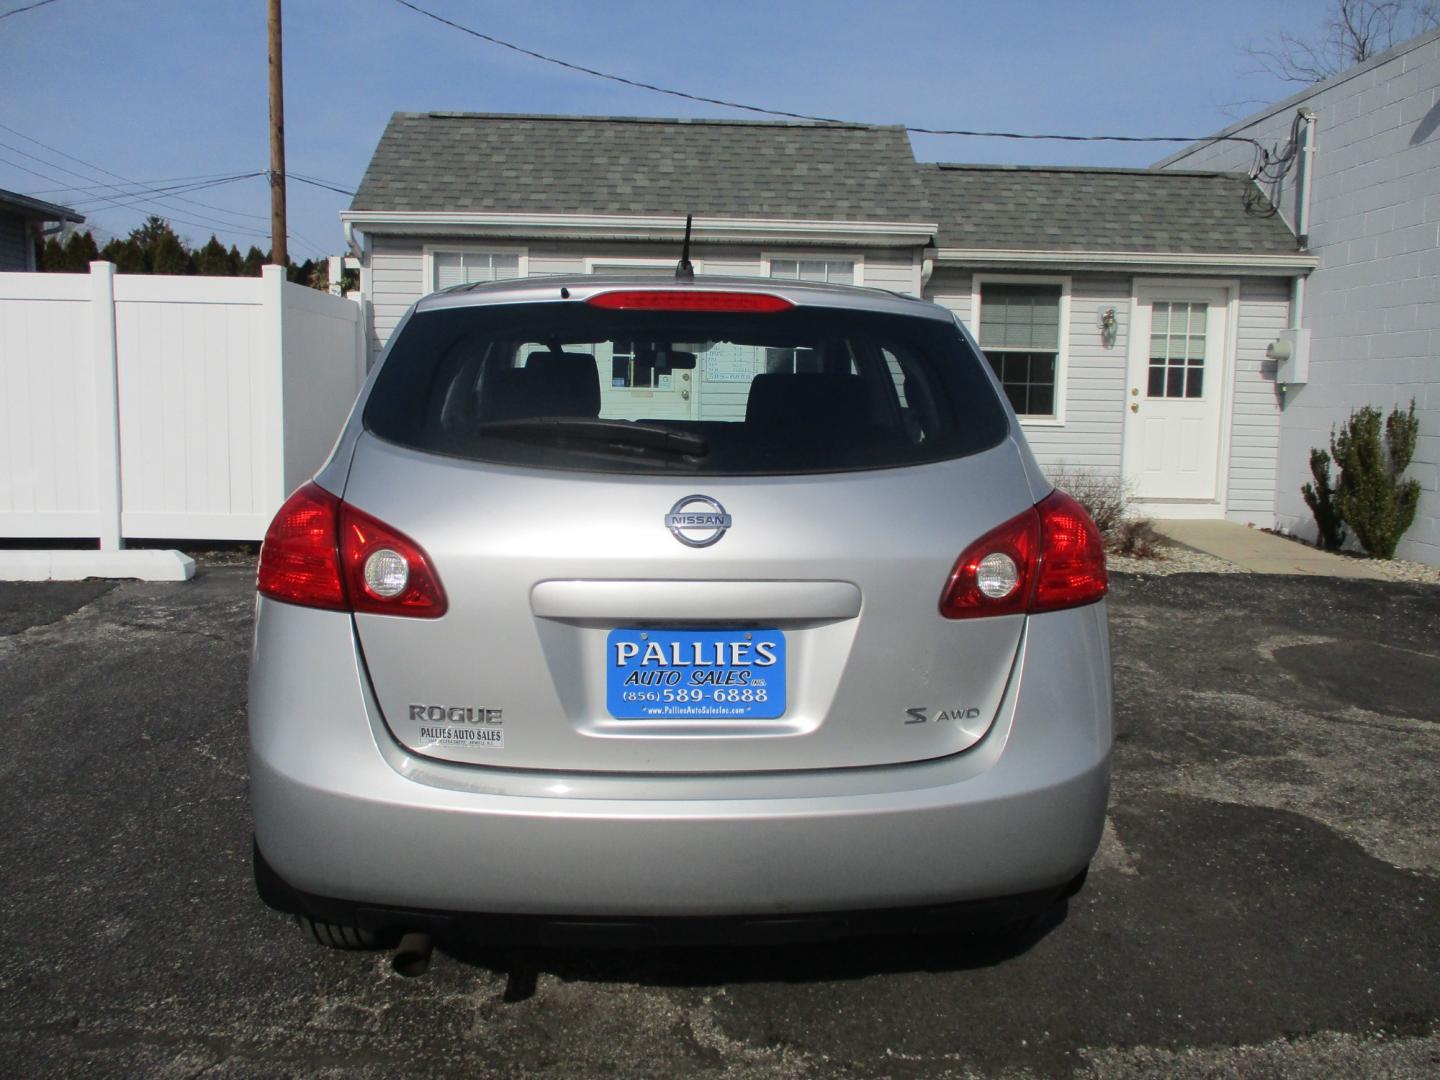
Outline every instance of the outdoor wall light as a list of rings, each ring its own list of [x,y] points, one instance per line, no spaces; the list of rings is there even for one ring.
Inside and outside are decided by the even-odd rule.
[[[1103,346],[1109,348],[1114,346],[1118,332],[1118,324],[1117,313],[1114,307],[1101,310],[1098,317],[1098,325]]]

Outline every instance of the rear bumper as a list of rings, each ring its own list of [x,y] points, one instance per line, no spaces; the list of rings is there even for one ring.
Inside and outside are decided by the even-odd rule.
[[[1107,797],[1110,754],[1110,687],[1103,604],[1030,619],[1019,675],[993,728],[976,747],[954,757],[904,766],[765,775],[675,777],[555,775],[438,764],[409,755],[388,736],[369,696],[346,616],[262,600],[251,694],[251,783],[257,845],[285,894],[311,906],[332,902],[351,909],[544,917],[748,917],[750,923],[806,913],[931,906],[1055,891],[1085,868],[1098,845]],[[1032,671],[1026,657],[1044,655],[1044,671]]]

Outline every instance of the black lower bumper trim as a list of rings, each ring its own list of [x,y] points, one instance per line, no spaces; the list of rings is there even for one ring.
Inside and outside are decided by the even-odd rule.
[[[920,906],[776,916],[752,915],[655,917],[563,916],[444,911],[375,905],[313,895],[293,888],[270,867],[256,846],[254,850],[255,880],[261,899],[274,910],[344,926],[353,926],[387,938],[420,929],[440,940],[458,944],[536,946],[568,948],[642,948],[659,946],[756,945],[825,941],[864,936],[990,932],[1030,922],[1077,889],[1085,871],[1072,881],[1046,890],[986,900]]]

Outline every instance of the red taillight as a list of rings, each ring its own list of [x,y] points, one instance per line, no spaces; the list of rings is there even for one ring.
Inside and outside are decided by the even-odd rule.
[[[409,538],[375,518],[347,504],[313,482],[297,490],[280,509],[265,535],[257,578],[257,590],[263,595],[298,605],[337,610],[432,618],[445,614],[447,598],[424,551]]]
[[[986,534],[965,550],[955,565],[939,606],[942,615],[951,619],[1060,610],[1093,602],[1104,596],[1108,587],[1102,537],[1081,504],[1058,489],[1040,503]]]
[[[263,595],[295,604],[338,610],[347,610],[345,592],[339,568],[336,521],[339,498],[312,482],[300,488],[284,503],[267,530],[262,547],[257,578],[257,589]]]
[[[347,590],[353,611],[427,618],[435,618],[444,614],[447,607],[446,597],[424,551],[412,540],[372,516],[341,502],[340,513],[340,550],[347,577]],[[377,586],[367,575],[367,566],[372,558],[393,564],[396,555],[405,567],[403,584],[393,577],[394,589]]]
[[[1086,604],[1101,599],[1108,589],[1103,540],[1096,526],[1081,504],[1069,495],[1058,489],[1036,506],[1041,518],[1042,539],[1040,569],[1030,610],[1034,612],[1052,611]]]
[[[771,313],[787,310],[794,307],[792,302],[782,297],[766,293],[730,292],[678,289],[674,290],[619,290],[600,293],[590,298],[588,304],[602,309],[716,312]]]
[[[1032,507],[987,533],[965,550],[957,561],[940,604],[941,615],[952,619],[1021,613],[1026,611],[1032,590],[1039,536],[1039,515]],[[991,555],[1006,556],[1014,563],[1018,577],[1012,589],[1003,596],[988,595],[980,586],[980,563]]]

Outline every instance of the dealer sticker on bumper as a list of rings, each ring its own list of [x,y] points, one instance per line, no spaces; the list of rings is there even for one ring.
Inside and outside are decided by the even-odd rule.
[[[777,629],[724,630],[679,630],[615,629],[607,638],[607,708],[616,719],[773,719],[784,715],[786,688],[785,634]]]

